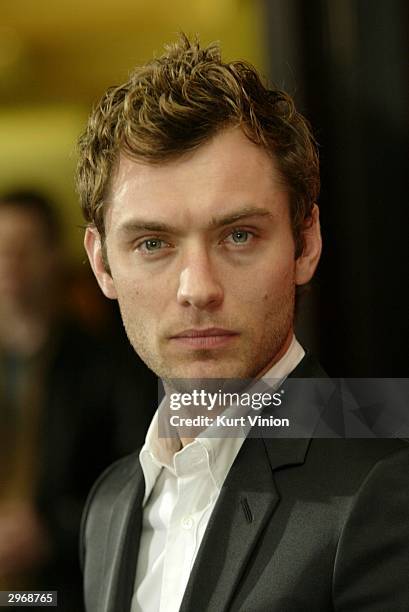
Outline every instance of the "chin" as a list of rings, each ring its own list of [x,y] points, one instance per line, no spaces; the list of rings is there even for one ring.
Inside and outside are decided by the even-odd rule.
[[[187,365],[176,367],[170,371],[167,367],[166,378],[195,379],[222,379],[247,378],[246,371],[243,365],[235,364],[224,364],[216,361],[212,363],[207,362],[201,363],[191,363]]]

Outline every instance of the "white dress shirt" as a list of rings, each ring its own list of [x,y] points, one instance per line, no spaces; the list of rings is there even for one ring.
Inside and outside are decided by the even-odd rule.
[[[143,522],[131,612],[178,612],[200,544],[223,483],[244,441],[244,437],[222,438],[206,438],[201,436],[181,449],[179,439],[158,437],[158,413],[156,413],[147,434],[146,440],[139,457],[145,480],[145,490]],[[282,358],[264,375],[262,379],[278,379],[282,381],[301,361],[305,353],[298,341],[293,337],[291,344]]]

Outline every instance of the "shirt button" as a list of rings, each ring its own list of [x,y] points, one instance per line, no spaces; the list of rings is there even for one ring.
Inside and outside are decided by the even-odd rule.
[[[194,523],[193,518],[189,516],[185,516],[181,521],[181,524],[184,530],[189,530],[193,527]]]

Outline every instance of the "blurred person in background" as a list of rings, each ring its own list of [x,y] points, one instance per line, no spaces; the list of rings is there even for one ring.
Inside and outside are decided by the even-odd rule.
[[[18,191],[0,196],[0,590],[39,588],[59,591],[59,610],[81,610],[80,581],[77,559],[77,541],[81,510],[87,491],[98,473],[108,463],[132,449],[136,441],[142,441],[151,416],[150,406],[154,406],[155,380],[121,340],[122,334],[104,335],[104,351],[99,336],[74,314],[67,303],[69,294],[60,223],[54,205],[41,194],[31,191]],[[139,398],[137,421],[134,412],[135,392]]]

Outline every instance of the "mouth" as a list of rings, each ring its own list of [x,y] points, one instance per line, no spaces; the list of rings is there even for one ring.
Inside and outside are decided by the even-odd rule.
[[[187,329],[169,338],[172,343],[182,347],[198,349],[211,349],[225,346],[233,342],[239,335],[238,333],[233,331],[215,327],[213,328],[199,329],[197,328]]]

